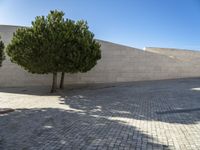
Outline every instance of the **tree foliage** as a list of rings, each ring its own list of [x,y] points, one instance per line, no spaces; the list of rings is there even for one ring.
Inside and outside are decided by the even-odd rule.
[[[1,36],[0,38],[0,68],[2,65],[2,63],[5,58],[4,51],[4,44],[2,40],[1,42]]]
[[[74,31],[71,36],[70,36],[68,44],[65,50],[63,51],[64,53],[62,60],[63,60],[61,72],[62,71],[69,73],[86,72],[93,68],[96,64],[98,59],[102,58],[101,57],[100,45],[94,38],[94,34],[89,31],[87,23],[84,21],[78,21],[74,24],[74,28],[76,28],[71,31]]]
[[[16,34],[15,32],[10,44],[7,47],[7,52],[11,59],[11,61],[16,63],[23,67],[28,71],[32,73],[45,74],[51,73],[58,72],[60,68],[60,57],[58,57],[62,54],[63,48],[63,35],[65,34],[64,25],[64,19],[62,18],[64,14],[62,12],[52,11],[51,11],[49,15],[47,17],[41,16],[36,17],[35,21],[32,22],[32,26],[29,28],[21,28],[17,29]]]
[[[62,65],[61,70],[62,74],[61,77],[60,88],[63,88],[64,82],[64,72],[69,73],[86,72],[90,70],[97,64],[97,59],[98,61],[101,57],[100,44],[94,39],[94,35],[93,33],[89,31],[89,26],[88,28],[87,22],[80,20],[82,21],[78,21],[72,26],[74,29],[69,31],[73,31],[72,33],[68,34],[71,37],[67,39],[69,40],[67,43],[62,60]]]
[[[53,73],[53,77],[52,92],[55,91],[56,85],[56,80],[57,72],[65,72],[70,73],[85,72],[89,70],[96,65],[96,61],[101,58],[100,44],[93,39],[94,35],[88,29],[87,23],[84,21],[79,21],[75,22],[69,19],[64,19],[64,13],[56,10],[50,12],[47,17],[41,16],[37,16],[33,22],[31,28],[19,28],[14,34],[10,44],[7,47],[7,53],[10,57],[12,62],[16,63],[21,66],[26,70],[32,73],[42,74],[46,74]]]

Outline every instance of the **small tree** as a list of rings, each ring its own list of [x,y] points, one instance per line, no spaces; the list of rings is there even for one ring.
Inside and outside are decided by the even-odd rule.
[[[51,92],[55,92],[57,84],[57,74],[60,70],[60,61],[64,51],[63,36],[64,38],[66,33],[65,30],[65,21],[63,17],[65,13],[54,10],[56,11],[50,11],[47,17],[41,16],[37,16],[35,20],[30,28],[19,28],[14,34],[10,44],[7,47],[7,53],[10,57],[12,62],[16,63],[21,66],[27,71],[33,73],[42,74],[46,74],[53,73],[53,80],[52,85]]]
[[[62,90],[64,87],[64,79],[65,73],[69,73],[86,72],[90,70],[97,64],[97,59],[98,61],[101,57],[100,44],[94,39],[94,35],[93,33],[89,31],[89,28],[86,21],[78,21],[72,25],[71,27],[69,23],[66,27],[66,30],[73,31],[69,34],[70,38],[65,40],[69,42],[66,46],[62,60],[61,74],[60,87]]]
[[[100,48],[100,44],[96,42],[93,38],[94,36],[88,29],[87,23],[83,21],[77,21],[76,23],[73,21],[68,19],[64,19],[64,12],[54,11],[50,11],[47,17],[41,16],[37,16],[35,20],[30,28],[21,28],[16,31],[11,42],[7,47],[7,53],[10,57],[12,62],[16,63],[21,66],[26,70],[32,73],[42,74],[46,74],[53,73],[53,79],[51,92],[55,92],[57,87],[57,73],[62,71],[62,78],[60,86],[62,89],[64,80],[64,73],[67,72],[68,73],[85,72],[91,69],[95,65],[97,60],[101,58]]]
[[[0,68],[2,65],[2,63],[5,58],[4,51],[4,44],[2,40],[1,42],[1,36],[0,38]]]

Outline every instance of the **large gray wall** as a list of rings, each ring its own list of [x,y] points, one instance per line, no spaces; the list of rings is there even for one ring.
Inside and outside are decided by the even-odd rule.
[[[103,47],[101,47],[102,53],[102,59],[98,62],[97,66],[90,71],[86,73],[72,74],[67,74],[65,78],[65,84],[92,83],[100,83],[121,82],[151,80],[168,79],[190,77],[200,77],[200,53],[192,51],[183,51],[171,49],[152,48],[148,48],[144,51],[139,49],[129,47],[103,41],[99,41]],[[0,86],[3,87],[26,86],[35,85],[51,85],[52,75],[41,75],[31,74],[25,71],[21,67],[14,64],[10,62],[8,56],[6,61],[4,61],[3,66],[0,70]],[[13,32],[18,28],[14,26],[0,26],[0,34],[6,44],[11,40]]]

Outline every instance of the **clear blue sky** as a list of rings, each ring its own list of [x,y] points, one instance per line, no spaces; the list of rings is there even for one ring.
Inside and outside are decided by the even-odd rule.
[[[50,10],[58,9],[65,12],[65,17],[75,20],[83,19],[88,21],[91,31],[95,33],[96,38],[122,44],[140,48],[147,46],[168,47],[192,49],[200,50],[200,0],[0,0],[0,24],[19,25],[23,25],[30,26],[33,19],[38,15],[47,15]]]

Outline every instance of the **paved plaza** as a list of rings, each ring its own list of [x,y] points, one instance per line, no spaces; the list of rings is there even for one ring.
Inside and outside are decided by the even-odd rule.
[[[89,86],[69,87],[63,91],[59,91],[55,94],[48,94],[49,87],[2,88],[0,88],[0,108],[12,108],[16,111],[0,115],[0,150],[93,150],[163,150],[200,150],[200,79],[183,79],[159,81],[134,82],[130,83],[112,84],[104,84]]]

